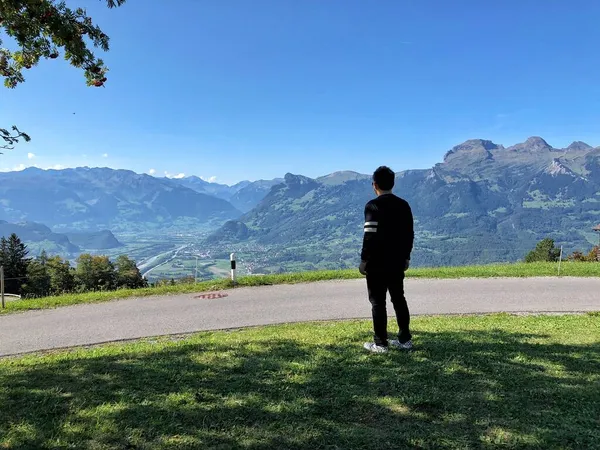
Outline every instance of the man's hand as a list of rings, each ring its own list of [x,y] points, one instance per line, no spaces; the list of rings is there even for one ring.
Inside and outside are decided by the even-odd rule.
[[[359,266],[359,271],[362,275],[366,276],[367,275],[366,268],[366,261],[361,261],[360,265]]]
[[[410,261],[408,258],[405,262],[404,272],[405,271],[407,271],[409,269],[410,265]]]

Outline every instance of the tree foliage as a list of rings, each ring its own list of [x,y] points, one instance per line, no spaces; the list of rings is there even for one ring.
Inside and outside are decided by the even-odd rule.
[[[72,66],[83,70],[88,85],[98,87],[104,86],[108,69],[102,60],[96,56],[93,50],[98,47],[104,51],[109,51],[109,38],[94,22],[84,8],[70,9],[64,1],[46,0],[0,0],[0,30],[11,38],[12,49],[6,46],[0,33],[0,76],[4,78],[5,87],[12,88],[25,81],[24,72],[36,65],[43,59],[57,59],[61,54]],[[10,148],[21,139],[28,141],[30,137],[13,126],[13,134],[6,129],[0,129],[0,142],[4,141],[0,148]],[[126,0],[100,0],[105,2],[110,9],[124,4]]]
[[[48,270],[47,259],[41,258],[34,259],[30,261],[27,267],[27,276],[26,281],[22,286],[22,295],[26,297],[40,297],[49,296],[51,289],[51,278]]]
[[[528,253],[525,259],[525,263],[540,262],[555,262],[559,260],[560,254],[560,249],[555,248],[555,243],[553,239],[547,238],[541,241],[537,244],[535,249]]]
[[[148,287],[148,281],[142,276],[134,260],[125,255],[119,256],[114,263],[106,256],[96,256],[88,254],[81,254],[77,260],[77,267],[72,267],[69,261],[58,256],[49,257],[44,250],[36,259],[29,258],[26,245],[20,240],[16,234],[12,234],[8,239],[4,237],[0,238],[0,265],[4,266],[5,278],[5,292],[13,294],[20,294],[25,298],[35,298],[76,292],[103,291],[125,288],[134,289]]]
[[[4,267],[5,285],[5,292],[13,294],[21,294],[21,287],[27,276],[27,269],[29,261],[27,246],[19,239],[17,235],[13,233],[7,240],[4,236],[0,240],[0,265]]]
[[[45,297],[51,295],[58,295],[73,292],[75,286],[74,279],[74,270],[68,261],[63,259],[58,256],[48,257],[44,250],[38,258],[29,261],[27,269],[27,277],[22,287],[22,296],[29,298]]]
[[[580,251],[576,251],[567,258],[571,261],[582,262],[600,262],[600,246],[594,246],[587,255]]]
[[[120,255],[115,262],[116,284],[118,288],[128,288],[135,289],[149,286],[147,282],[142,276],[134,260],[125,255]]]
[[[53,257],[48,259],[47,266],[48,271],[51,281],[51,295],[59,295],[73,291],[75,287],[75,277],[74,270],[70,265],[69,261],[65,260],[58,256]]]
[[[112,290],[116,288],[116,280],[115,267],[108,257],[104,256],[95,256],[88,254],[81,254],[77,260],[77,266],[75,274],[76,289],[82,292],[89,291],[101,291]]]

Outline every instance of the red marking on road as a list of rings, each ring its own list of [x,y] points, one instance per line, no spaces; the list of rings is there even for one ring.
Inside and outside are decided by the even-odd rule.
[[[224,293],[205,293],[207,294],[202,294],[194,297],[194,298],[199,299],[218,299],[228,297],[228,294]]]

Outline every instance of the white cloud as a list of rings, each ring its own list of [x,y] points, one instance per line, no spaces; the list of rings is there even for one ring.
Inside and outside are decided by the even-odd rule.
[[[210,183],[214,183],[217,179],[217,177],[216,176],[212,176],[207,178],[205,177],[200,177],[201,179]]]
[[[185,173],[174,174],[170,174],[170,173],[166,171],[164,172],[166,177],[172,179],[181,179],[185,177]]]
[[[109,154],[108,156],[108,153],[105,153],[101,156],[104,158],[108,158]]]
[[[27,165],[22,163],[18,165],[11,168],[8,167],[0,168],[0,172],[7,172],[20,171],[24,170],[28,168],[36,168],[44,170],[62,170],[66,168],[66,167],[60,164],[56,164],[52,166],[44,167],[42,167],[36,164],[31,165]]]
[[[2,168],[0,171],[1,172],[6,172],[21,171],[25,169],[27,167],[23,164],[20,164],[11,168],[7,167]]]
[[[152,168],[150,169],[149,169],[148,173],[150,174],[148,175],[152,175],[156,174],[156,170]]]
[[[32,160],[37,156],[33,153],[29,153],[28,152],[27,157],[29,160]]]

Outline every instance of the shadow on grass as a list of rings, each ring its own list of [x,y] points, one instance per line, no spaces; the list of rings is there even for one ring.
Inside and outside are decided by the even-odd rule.
[[[365,355],[355,345],[367,336],[355,330],[334,345],[315,345],[274,335],[248,341],[241,339],[225,343],[205,339],[137,352],[115,348],[114,355],[64,359],[12,370],[10,365],[0,371],[0,447],[12,448],[94,448],[313,449],[490,448],[504,445],[513,448],[600,448],[600,343],[582,346],[543,343],[542,336],[499,331],[433,332],[417,334],[419,349],[411,353],[390,352],[386,355]]]

